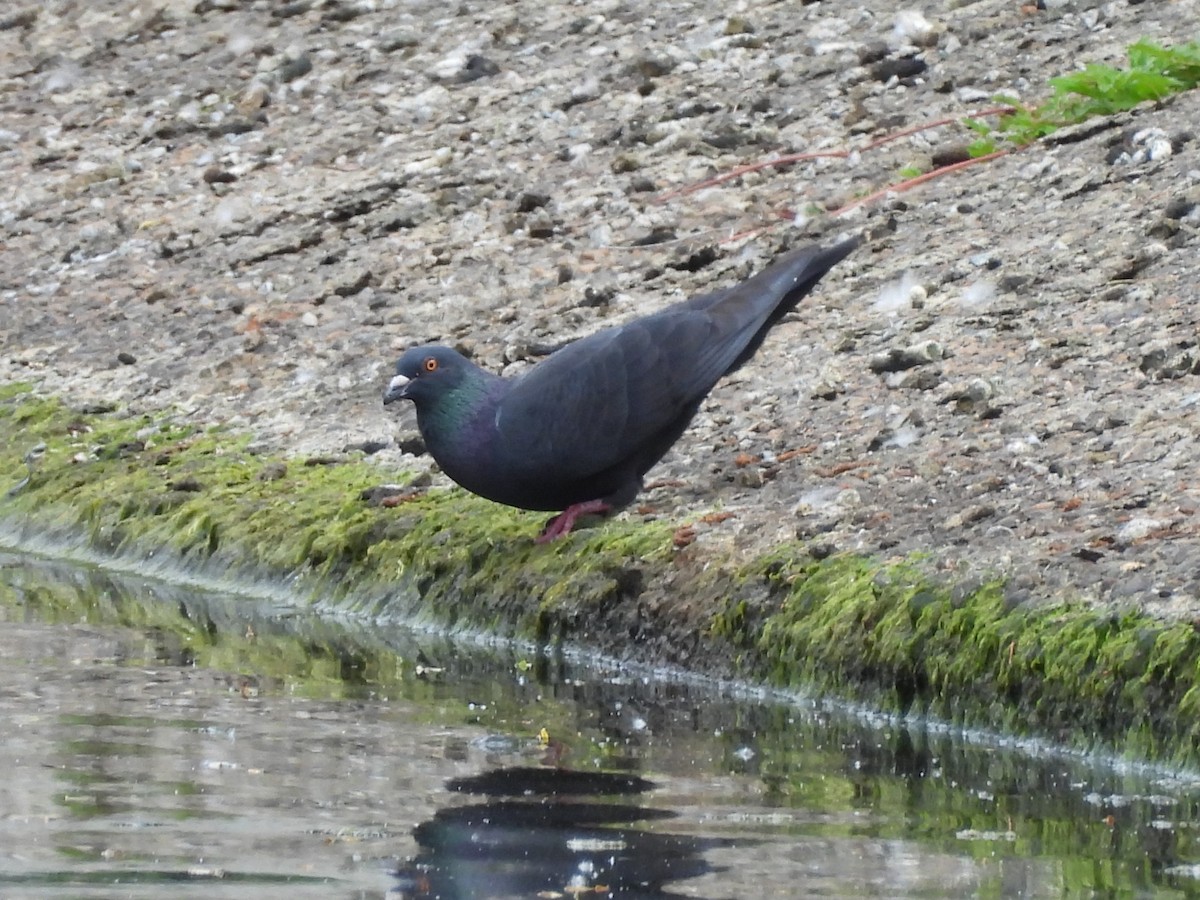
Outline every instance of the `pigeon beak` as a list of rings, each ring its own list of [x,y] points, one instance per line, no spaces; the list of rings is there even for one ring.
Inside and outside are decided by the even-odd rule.
[[[391,380],[386,391],[383,396],[383,403],[386,405],[398,400],[407,399],[407,387],[411,383],[411,379],[405,376],[397,374]]]

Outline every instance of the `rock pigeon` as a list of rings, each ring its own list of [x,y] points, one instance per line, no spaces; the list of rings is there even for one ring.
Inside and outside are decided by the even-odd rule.
[[[826,249],[812,244],[792,251],[742,284],[698,296],[565,345],[515,379],[506,379],[482,370],[453,349],[436,345],[416,346],[403,353],[383,397],[384,404],[407,399],[415,404],[419,430],[433,459],[450,478],[469,491],[496,502],[524,509],[563,512],[551,519],[536,540],[541,544],[569,533],[579,516],[612,512],[630,503],[643,486],[643,476],[677,441],[716,382],[745,363],[758,349],[770,329],[861,241],[854,237]]]

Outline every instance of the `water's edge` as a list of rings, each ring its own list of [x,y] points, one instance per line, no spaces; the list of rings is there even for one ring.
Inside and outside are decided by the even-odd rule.
[[[1164,622],[1134,611],[1101,610],[1080,599],[1036,605],[1006,591],[1003,579],[970,582],[927,570],[918,559],[882,561],[849,554],[816,557],[802,542],[785,543],[763,557],[742,559],[729,549],[675,545],[673,525],[622,518],[548,546],[534,546],[532,518],[456,491],[430,491],[390,506],[378,503],[386,473],[362,459],[285,460],[251,452],[245,435],[193,430],[172,416],[130,418],[113,412],[81,413],[19,385],[0,389],[0,445],[18,449],[44,441],[46,455],[25,486],[0,498],[0,546],[91,561],[170,580],[315,606],[328,614],[350,614],[548,645],[573,645],[615,658],[822,692],[901,715],[930,715],[957,725],[1052,739],[1083,750],[1103,745],[1125,755],[1194,767],[1200,745],[1200,637],[1191,622]],[[19,451],[0,458],[0,486],[18,485],[27,471]]]

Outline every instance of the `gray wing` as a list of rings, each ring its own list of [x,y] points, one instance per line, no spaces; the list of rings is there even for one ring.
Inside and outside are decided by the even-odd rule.
[[[686,300],[661,312],[571,343],[542,362],[514,384],[497,411],[498,449],[518,478],[576,479],[607,470],[678,434],[680,417],[688,413],[723,375],[744,363],[757,349],[771,325],[793,308],[831,267],[858,245],[858,239],[850,239],[827,249],[812,244],[795,250],[742,284]]]
[[[573,480],[604,471],[631,458],[682,415],[711,389],[737,354],[707,312],[674,308],[614,329],[608,329],[567,346],[545,359],[515,383],[497,410],[498,448],[518,477]]]

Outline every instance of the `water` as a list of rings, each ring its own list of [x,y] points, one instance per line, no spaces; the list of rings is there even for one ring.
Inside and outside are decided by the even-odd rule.
[[[1200,897],[1199,785],[1191,779],[1021,752],[838,711],[825,705],[754,701],[707,686],[580,664],[520,650],[486,650],[400,630],[333,624],[258,600],[220,596],[17,556],[0,557],[0,897],[244,898],[915,897]]]

